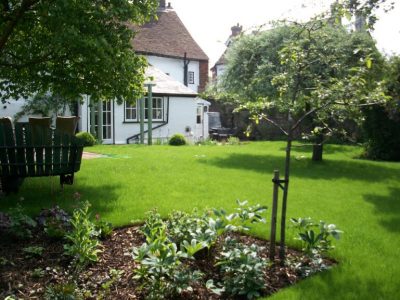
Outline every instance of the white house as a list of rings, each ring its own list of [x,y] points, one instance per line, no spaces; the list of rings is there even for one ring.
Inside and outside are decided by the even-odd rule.
[[[141,27],[132,26],[136,34],[132,44],[135,52],[146,57],[150,65],[146,71],[146,75],[153,78],[153,99],[151,108],[153,139],[160,139],[164,140],[176,133],[182,133],[189,139],[194,141],[208,138],[208,119],[207,114],[210,103],[197,97],[199,92],[205,89],[208,78],[208,57],[195,41],[168,2],[167,7],[164,0],[160,0],[157,19],[150,22]],[[78,108],[78,113],[80,117],[79,130],[91,132],[97,135],[104,143],[117,144],[136,142],[140,134],[139,104],[124,104],[120,105],[111,99],[99,105],[95,105],[91,108],[89,97],[84,97],[84,102]],[[0,111],[1,116],[12,116],[20,110],[23,101],[12,101]],[[145,130],[148,129],[147,119],[149,110],[146,98],[144,110],[145,114]],[[97,131],[99,122],[103,130]]]
[[[238,24],[231,27],[231,34],[225,43],[225,44],[227,48],[224,52],[211,69],[212,75],[213,80],[217,80],[219,76],[221,76],[224,72],[225,71],[226,59],[225,57],[227,49],[230,47],[235,37],[239,36],[241,33],[243,28]]]
[[[165,1],[161,0],[157,14],[158,18],[140,27],[135,27],[131,29],[137,32],[133,42],[133,47],[136,53],[145,55],[150,65],[145,74],[153,78],[154,88],[153,86],[152,123],[153,139],[159,139],[164,140],[176,133],[181,133],[191,140],[200,140],[208,137],[208,107],[210,103],[197,97],[197,93],[205,88],[208,78],[208,57],[195,41],[179,18],[177,14],[172,8],[170,3],[166,6]],[[104,143],[118,144],[136,142],[140,136],[139,103],[131,105],[126,103],[119,105],[113,101],[103,102],[102,108],[102,128],[100,137]],[[79,109],[81,118],[80,127],[82,131],[97,131],[98,117],[98,107],[91,113],[88,98]],[[148,104],[145,104],[145,130],[147,131]]]

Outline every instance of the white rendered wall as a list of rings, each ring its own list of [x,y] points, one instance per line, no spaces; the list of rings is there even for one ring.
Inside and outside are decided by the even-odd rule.
[[[162,57],[154,56],[146,56],[149,63],[162,71],[183,84],[184,82],[184,63],[183,59],[178,59]],[[194,84],[188,84],[189,88],[198,93],[199,79],[199,61],[190,61],[188,68],[188,72],[194,72]]]
[[[217,65],[216,68],[217,73],[217,77],[221,76],[224,72],[225,70],[225,65],[221,64],[222,65]]]
[[[162,139],[164,140],[176,133],[184,134],[189,140],[195,140],[198,138],[185,131],[186,127],[190,127],[191,131],[194,132],[196,124],[196,110],[197,104],[195,98],[191,97],[169,97],[169,117],[167,120],[167,107],[168,97],[164,97],[164,111],[165,119],[168,123],[160,128],[153,130],[153,139]],[[124,118],[124,104],[119,105],[114,102],[114,121],[115,127],[113,131],[114,136],[113,141],[117,144],[126,144],[127,138],[140,133],[140,123],[136,123],[126,122]],[[88,115],[88,107],[86,97],[81,109],[81,125],[82,131],[90,131],[86,124],[90,118],[90,112]],[[163,123],[161,122],[153,122],[153,128]],[[148,125],[145,121],[145,130],[148,130]]]
[[[196,138],[186,131],[186,127],[189,127],[193,133],[196,125],[196,109],[197,105],[195,99],[191,97],[169,97],[169,112],[168,124],[154,130],[152,134],[153,139],[166,139],[176,133],[181,133],[191,140]],[[114,107],[115,135],[115,144],[125,144],[127,138],[140,133],[140,123],[129,123],[124,121],[124,105],[119,105],[115,103]],[[164,97],[164,112],[166,115],[167,109],[166,102],[168,101],[167,97]],[[163,122],[154,122],[153,127],[159,126]],[[148,130],[148,125],[145,121],[145,130]],[[147,138],[147,132],[146,134],[146,140]]]
[[[1,104],[0,115],[2,117],[11,117],[13,121],[14,119],[15,114],[21,111],[24,104],[25,104],[25,100],[24,99],[20,99],[18,100],[8,100],[7,103]],[[24,116],[19,119],[19,121],[23,122],[27,122],[29,116]],[[35,117],[40,117],[37,115],[35,115]]]
[[[14,122],[14,118],[16,114],[22,111],[22,107],[26,104],[25,99],[21,98],[17,100],[9,100],[8,99],[6,103],[1,103],[0,113],[0,117],[10,117]],[[23,115],[20,119],[19,117],[18,122],[28,122],[29,117],[42,117],[42,115],[36,114],[31,114],[27,115]],[[69,116],[71,115],[71,111],[67,105],[64,115]],[[55,119],[53,117],[53,123],[55,123]]]

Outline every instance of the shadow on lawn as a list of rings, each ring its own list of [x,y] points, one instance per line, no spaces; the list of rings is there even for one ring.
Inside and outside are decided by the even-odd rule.
[[[115,208],[113,199],[119,198],[117,192],[121,190],[121,186],[116,184],[102,185],[101,187],[84,184],[79,184],[78,180],[73,186],[66,186],[62,190],[59,184],[50,183],[50,178],[28,178],[18,193],[4,196],[0,199],[0,210],[7,210],[12,207],[23,198],[21,203],[27,212],[34,215],[38,213],[41,208],[48,208],[57,205],[67,210],[71,210],[77,206],[80,202],[88,200],[92,206],[92,212],[100,214],[111,211]],[[76,200],[75,193],[80,193],[80,200]]]
[[[299,297],[296,299],[328,299],[332,300],[353,299],[384,299],[384,292],[379,282],[377,282],[372,278],[361,278],[354,273],[349,271],[349,265],[348,267],[341,269],[339,265],[339,270],[326,271],[318,275],[321,278],[307,283],[308,279],[293,287],[300,292],[295,294]]]
[[[391,187],[389,196],[375,195],[370,194],[363,197],[366,201],[375,205],[375,209],[379,218],[381,214],[383,218],[379,219],[382,226],[393,232],[400,232],[400,188],[396,187]]]
[[[323,148],[323,155],[326,154],[334,154],[339,152],[342,153],[352,153],[356,150],[350,147],[344,147],[343,145],[329,144],[325,144]],[[302,153],[312,155],[312,152],[313,144],[309,143],[311,144],[294,144],[292,147],[292,151],[295,153]],[[282,147],[278,150],[284,153],[286,149],[286,147]]]
[[[315,179],[323,179],[327,180],[331,179],[346,178],[352,180],[357,180],[371,182],[380,182],[389,179],[400,179],[400,173],[398,169],[393,168],[367,161],[354,160],[338,160],[324,159],[324,161],[315,163],[308,158],[298,160],[293,157],[291,167],[291,174],[295,177]],[[257,172],[265,174],[271,174],[272,177],[274,169],[279,169],[283,175],[284,165],[284,156],[262,155],[234,153],[222,158],[218,157],[205,160],[199,162],[213,165],[217,167],[231,169],[240,169]]]

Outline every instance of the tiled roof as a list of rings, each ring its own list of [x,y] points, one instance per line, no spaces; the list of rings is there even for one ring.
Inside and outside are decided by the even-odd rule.
[[[208,60],[208,57],[195,41],[179,18],[175,11],[168,9],[158,11],[158,20],[155,20],[148,23],[139,28],[133,28],[137,32],[135,37],[133,40],[133,47],[136,52],[177,58],[183,58],[186,51],[188,57],[186,58],[194,60]]]
[[[224,52],[215,64],[214,67],[218,66],[216,65],[221,65],[226,64],[226,57],[225,57],[227,50],[224,51]]]
[[[164,73],[160,70],[153,66],[149,65],[146,70],[145,74],[147,78],[151,78],[152,79],[145,83],[154,83],[155,85],[153,88],[153,93],[158,94],[174,95],[181,96],[193,96],[194,98],[198,94],[192,90],[176,80]]]

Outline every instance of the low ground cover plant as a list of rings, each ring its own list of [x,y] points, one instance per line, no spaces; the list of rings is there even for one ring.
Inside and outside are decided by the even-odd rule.
[[[238,201],[238,206],[234,213],[228,214],[224,209],[215,209],[202,212],[195,210],[190,214],[178,211],[171,213],[167,220],[162,220],[160,215],[155,210],[149,214],[141,230],[147,240],[139,247],[134,247],[132,252],[134,260],[139,264],[135,278],[142,282],[141,288],[149,299],[162,299],[180,295],[185,291],[193,291],[192,284],[201,282],[205,286],[218,293],[225,292],[229,295],[244,295],[251,299],[257,296],[263,287],[263,269],[266,265],[266,259],[257,259],[257,251],[261,251],[255,245],[249,246],[239,244],[233,247],[234,242],[227,243],[221,255],[216,261],[215,266],[220,266],[223,278],[220,283],[212,283],[204,281],[204,274],[199,270],[189,269],[186,261],[200,259],[209,258],[210,250],[216,243],[220,237],[230,232],[249,230],[249,224],[259,222],[266,222],[262,215],[266,211],[266,207],[260,205],[250,206],[247,201],[242,202]],[[257,274],[259,281],[252,279]],[[204,256],[197,254],[205,250]],[[231,247],[228,251],[228,243]]]
[[[0,292],[0,297],[14,297],[23,285],[32,296],[44,299],[104,299],[123,298],[128,295],[134,295],[139,299],[194,299],[200,295],[204,298],[227,299],[245,298],[254,299],[276,291],[271,286],[283,287],[279,278],[285,278],[285,284],[294,283],[299,279],[329,268],[333,263],[322,256],[333,247],[331,239],[339,236],[341,232],[333,225],[328,225],[323,222],[316,223],[309,218],[292,219],[302,245],[304,252],[293,251],[285,266],[280,266],[277,261],[268,261],[268,244],[264,241],[244,235],[254,223],[265,222],[266,206],[251,205],[246,201],[237,201],[237,207],[231,212],[221,209],[194,210],[191,212],[173,211],[164,220],[156,210],[149,212],[142,226],[112,230],[112,226],[98,215],[92,219],[89,202],[82,202],[70,215],[58,207],[42,210],[37,220],[39,225],[25,246],[16,251],[21,255],[18,266],[12,263],[8,254],[0,242],[1,271],[14,268],[15,277],[8,291]],[[48,229],[54,223],[64,230],[64,237],[60,239],[49,238]],[[57,255],[48,253],[49,248],[46,242],[51,244],[51,252],[60,249]],[[20,268],[20,262],[31,264],[32,268]],[[18,244],[6,247],[18,248]],[[23,278],[23,284],[18,282]]]

